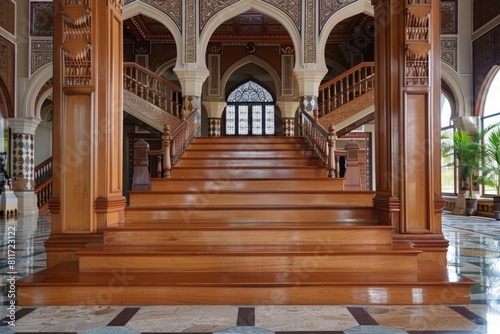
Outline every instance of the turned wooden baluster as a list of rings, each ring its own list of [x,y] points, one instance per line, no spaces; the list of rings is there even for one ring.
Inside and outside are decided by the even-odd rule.
[[[336,171],[335,150],[335,145],[336,137],[335,128],[333,124],[334,123],[330,123],[328,131],[328,135],[327,139],[328,145],[328,164],[327,162],[328,176],[330,178],[334,178],[336,175]]]
[[[163,178],[170,178],[171,176],[172,161],[171,158],[171,142],[172,144],[171,131],[170,126],[166,123],[165,122],[164,129],[164,133],[162,136],[164,146],[163,149]]]

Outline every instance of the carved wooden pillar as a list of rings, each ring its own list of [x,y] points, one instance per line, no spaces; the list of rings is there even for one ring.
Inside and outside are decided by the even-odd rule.
[[[122,16],[123,0],[55,0],[54,5],[54,72],[53,197],[48,205],[52,214],[52,233],[46,244],[49,267],[60,261],[75,259],[73,251],[89,243],[101,240],[99,231],[102,227],[123,221],[126,202],[122,194],[122,72]]]
[[[441,214],[444,202],[441,196],[440,183],[439,101],[440,85],[440,0],[373,0],[375,11],[376,37],[375,50],[376,96],[375,100],[376,132],[376,195],[373,201],[382,222],[395,226],[394,242],[412,242],[425,253],[419,258],[433,260],[443,265],[446,265],[446,252],[448,243],[442,235]]]

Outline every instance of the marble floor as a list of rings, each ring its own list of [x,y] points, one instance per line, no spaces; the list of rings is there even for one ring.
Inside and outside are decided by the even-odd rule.
[[[165,333],[283,333],[344,333],[348,334],[367,333],[375,334],[418,333],[439,333],[443,334],[460,333],[500,333],[500,222],[491,219],[475,217],[462,217],[445,214],[443,218],[443,231],[450,243],[448,258],[449,269],[475,280],[477,284],[471,288],[471,303],[467,305],[401,306],[258,306],[252,305],[230,306],[190,306],[118,307],[114,306],[76,307],[56,307],[52,306],[21,308],[17,307],[11,319],[10,280],[29,275],[46,267],[43,244],[50,232],[50,216],[24,217],[17,220],[0,220],[1,242],[0,275],[2,291],[0,302],[0,333],[86,333],[90,334]],[[15,275],[9,267],[8,245],[13,243],[15,238]]]

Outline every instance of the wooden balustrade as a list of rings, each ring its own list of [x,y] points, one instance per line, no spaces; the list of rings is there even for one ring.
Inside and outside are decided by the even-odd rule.
[[[40,211],[46,210],[48,206],[48,201],[52,196],[52,157],[51,157],[35,167],[35,193],[37,197],[37,205]]]
[[[181,109],[180,116],[182,121],[172,132],[169,125],[165,124],[162,136],[163,146],[160,150],[150,150],[148,144],[143,140],[138,140],[134,146],[134,174],[132,184],[132,190],[150,190],[150,177],[170,178],[171,174],[171,169],[179,160],[195,136],[196,130],[196,120],[199,116],[199,111],[193,112],[186,118],[184,109]],[[152,171],[148,167],[149,156],[155,167]]]
[[[349,70],[323,84],[319,87],[318,104],[318,109],[319,117],[323,116],[349,102],[361,95],[374,88],[374,62],[363,62]]]
[[[126,62],[124,65],[124,73],[123,77],[124,83],[124,89],[129,91],[148,102],[180,118],[180,112],[182,105],[182,95],[181,88],[166,79],[143,67],[135,63]]]

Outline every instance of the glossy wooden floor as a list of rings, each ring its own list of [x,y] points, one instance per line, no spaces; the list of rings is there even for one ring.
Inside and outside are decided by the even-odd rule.
[[[266,138],[196,138],[174,170],[171,179],[153,180],[151,192],[131,191],[125,223],[106,227],[102,232],[102,244],[96,246],[95,241],[77,252],[80,261],[60,264],[18,282],[20,305],[86,305],[91,304],[122,305],[204,304],[468,304],[471,281],[450,273],[444,268],[431,262],[419,260],[420,251],[408,244],[392,245],[392,227],[379,224],[372,203],[373,192],[343,190],[343,179],[326,179],[326,170],[301,138]]]

